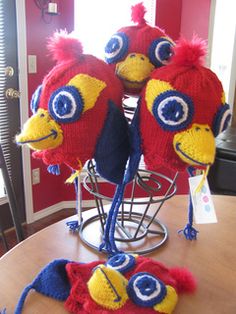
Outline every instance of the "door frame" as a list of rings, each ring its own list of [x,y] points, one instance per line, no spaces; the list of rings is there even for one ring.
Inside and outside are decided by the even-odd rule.
[[[19,77],[19,89],[21,93],[20,102],[20,115],[21,127],[25,123],[29,116],[29,110],[28,87],[27,59],[27,51],[26,28],[26,19],[25,0],[18,0],[16,1],[17,33],[18,57]],[[34,221],[34,217],[32,185],[31,174],[31,168],[30,149],[24,145],[21,149],[22,149],[22,160],[24,188],[25,200],[26,222],[31,223]]]

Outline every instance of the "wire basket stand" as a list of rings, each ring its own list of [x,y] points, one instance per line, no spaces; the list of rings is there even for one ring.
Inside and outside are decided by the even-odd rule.
[[[133,181],[128,184],[125,191],[125,196],[120,207],[116,223],[115,238],[116,244],[119,249],[128,253],[146,254],[151,252],[161,246],[168,239],[168,231],[166,226],[157,219],[157,215],[163,205],[167,200],[175,195],[176,191],[176,180],[178,173],[172,179],[162,174],[142,169],[139,169]],[[87,174],[83,181],[83,185],[86,190],[94,196],[96,207],[92,209],[92,213],[89,218],[83,219],[80,229],[80,237],[83,242],[95,250],[99,250],[106,224],[107,214],[111,205],[113,195],[108,195],[107,191],[103,191],[99,182],[99,176],[96,171],[94,161],[90,160],[87,164]],[[115,190],[115,185],[110,183],[111,187]],[[137,193],[142,194],[142,197],[137,197]]]

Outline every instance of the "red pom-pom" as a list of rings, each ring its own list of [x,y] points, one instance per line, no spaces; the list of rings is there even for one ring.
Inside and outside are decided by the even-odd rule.
[[[65,31],[62,31],[54,33],[53,37],[50,38],[48,44],[48,49],[49,51],[52,55],[53,59],[57,61],[58,62],[63,62],[69,60],[77,59],[83,52],[82,44],[81,43],[78,39],[73,37],[70,35]]]
[[[171,60],[171,64],[172,63],[183,66],[203,66],[205,61],[205,58],[207,50],[207,46],[206,41],[203,40],[196,36],[195,35],[191,41],[189,41],[185,39],[180,39],[177,43],[173,50],[174,50],[174,54]]]
[[[131,7],[132,11],[131,15],[131,19],[134,23],[138,23],[139,25],[144,24],[146,24],[146,19],[145,21],[144,16],[146,12],[146,10],[142,2],[140,3],[139,3]]]
[[[175,268],[170,269],[171,276],[176,280],[177,288],[178,293],[193,293],[196,289],[196,285],[197,287],[196,281],[191,272],[186,268],[175,267]]]

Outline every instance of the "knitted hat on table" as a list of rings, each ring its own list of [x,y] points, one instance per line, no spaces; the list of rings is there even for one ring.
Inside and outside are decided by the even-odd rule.
[[[31,106],[34,115],[26,123],[20,135],[16,136],[16,144],[27,144],[35,151],[34,156],[42,159],[45,164],[49,166],[49,171],[58,174],[58,166],[63,163],[79,173],[87,160],[95,158],[98,172],[106,179],[118,184],[122,179],[129,152],[128,126],[123,114],[122,103],[123,89],[119,80],[105,62],[91,55],[83,54],[81,43],[70,35],[62,32],[55,34],[49,43],[49,48],[57,64],[44,79],[32,97]]]
[[[35,289],[37,292],[60,301],[65,301],[64,306],[70,313],[77,314],[93,313],[94,314],[107,314],[111,313],[122,314],[140,313],[155,314],[161,313],[171,314],[174,310],[178,299],[178,295],[184,293],[193,293],[196,288],[196,282],[192,274],[185,268],[174,267],[169,269],[161,263],[150,258],[135,255],[123,254],[118,254],[105,261],[95,261],[88,263],[78,263],[65,260],[56,260],[46,266],[31,284],[25,288],[16,307],[15,314],[21,314],[25,300],[30,289]]]
[[[172,54],[173,41],[166,35],[164,31],[159,28],[148,25],[144,17],[146,10],[142,3],[140,3],[132,7],[132,12],[131,17],[133,22],[138,25],[123,27],[117,31],[117,33],[113,35],[106,45],[105,50],[105,61],[112,66],[116,74],[123,83],[126,93],[134,95],[138,95],[149,77],[152,70],[167,64]]]

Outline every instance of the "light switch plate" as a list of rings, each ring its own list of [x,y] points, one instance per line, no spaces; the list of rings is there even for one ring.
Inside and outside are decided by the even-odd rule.
[[[37,56],[35,55],[28,55],[28,73],[33,74],[33,73],[37,73]]]
[[[41,183],[40,182],[40,169],[38,168],[36,168],[32,170],[32,183],[33,185]]]

